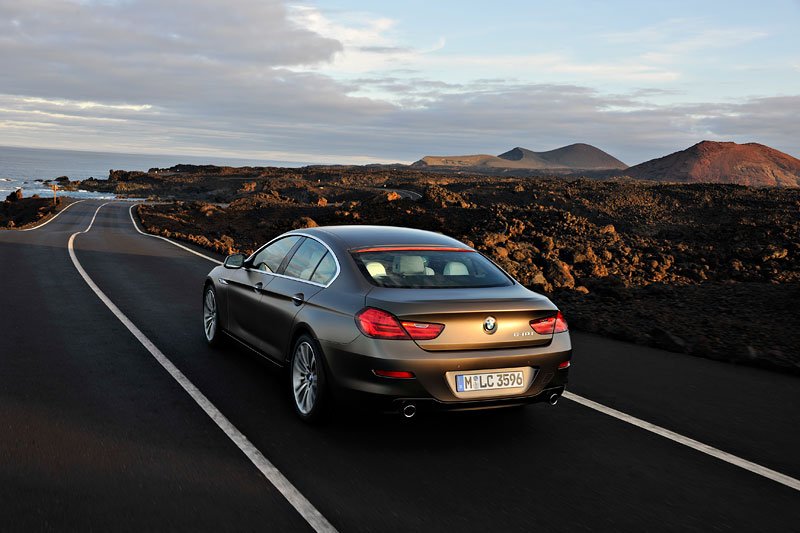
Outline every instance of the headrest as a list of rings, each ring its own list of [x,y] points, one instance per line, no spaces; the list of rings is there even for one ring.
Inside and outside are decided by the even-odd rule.
[[[368,272],[372,278],[378,278],[376,277],[386,276],[386,270],[383,264],[378,262],[370,262],[366,264],[366,268]]]
[[[394,257],[393,268],[394,272],[403,275],[423,275],[426,273],[424,260],[422,256],[410,255],[399,255]]]
[[[444,266],[443,274],[447,276],[460,276],[469,275],[469,272],[465,264],[458,262],[449,262]]]

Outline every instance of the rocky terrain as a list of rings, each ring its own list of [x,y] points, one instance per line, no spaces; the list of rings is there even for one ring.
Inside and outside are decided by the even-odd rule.
[[[141,206],[139,212],[143,225],[151,232],[187,241],[221,252],[248,252],[287,229],[318,225],[343,224],[378,224],[408,226],[444,232],[477,247],[530,288],[547,294],[566,312],[572,328],[700,356],[800,373],[800,314],[796,310],[800,289],[800,190],[700,184],[662,184],[639,181],[431,174],[404,167],[308,167],[301,169],[239,169],[185,166],[145,173],[116,173],[106,187],[154,198],[167,189],[175,202]],[[419,201],[400,197],[401,189],[421,192]]]
[[[8,195],[6,199],[0,204],[0,228],[5,228],[10,229],[23,227],[32,223],[36,222],[49,215],[56,212],[61,205],[62,199],[58,198],[58,203],[54,204],[52,198],[41,198],[35,195],[32,197],[24,198],[21,188]]]
[[[631,167],[625,171],[626,175],[636,178],[665,182],[704,183],[733,183],[742,185],[759,186],[800,187],[800,160],[770,147],[755,143],[738,144],[731,142],[721,142],[703,141],[685,150],[681,151]]]

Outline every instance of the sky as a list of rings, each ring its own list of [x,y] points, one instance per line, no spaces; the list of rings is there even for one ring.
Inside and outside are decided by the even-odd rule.
[[[498,154],[516,146],[542,151],[577,142],[591,143],[631,165],[680,150],[702,140],[761,142],[800,158],[800,0],[671,2],[560,0],[556,2],[440,0],[389,2],[358,0],[285,2],[274,0],[0,0],[0,145],[136,153],[199,155],[312,163],[412,162],[425,155]]]

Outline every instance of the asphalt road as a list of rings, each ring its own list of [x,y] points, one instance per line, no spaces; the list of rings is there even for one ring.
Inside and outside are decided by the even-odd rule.
[[[797,531],[800,491],[569,400],[512,412],[497,411],[428,416],[410,422],[382,416],[347,416],[321,427],[307,427],[292,415],[281,372],[251,354],[232,348],[210,350],[203,339],[200,312],[202,282],[212,263],[165,241],[137,233],[128,214],[130,204],[115,201],[100,209],[91,230],[74,238],[75,256],[97,287],[333,527],[341,531],[491,531],[670,530]],[[290,503],[95,294],[74,266],[66,247],[71,235],[87,228],[101,201],[84,201],[71,207],[47,225],[29,232],[0,232],[0,522],[3,530],[308,530],[312,527]],[[673,354],[573,332],[575,352],[571,374],[571,392],[794,478],[800,478],[800,380],[794,377]]]

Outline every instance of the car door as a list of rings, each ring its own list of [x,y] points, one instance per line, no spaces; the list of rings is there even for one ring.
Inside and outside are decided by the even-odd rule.
[[[230,333],[251,346],[262,349],[258,333],[263,319],[263,313],[261,302],[263,295],[262,291],[278,278],[273,274],[281,268],[287,257],[304,238],[300,236],[288,236],[272,242],[261,249],[247,262],[243,268],[229,271],[227,277],[223,280],[227,283],[228,299],[228,328]]]
[[[291,335],[295,317],[309,299],[319,292],[335,274],[330,265],[335,269],[335,263],[324,245],[312,238],[307,238],[296,248],[278,276],[267,286],[262,289],[261,312],[263,319],[260,325],[259,335],[262,348],[268,355],[282,361],[290,349]]]

